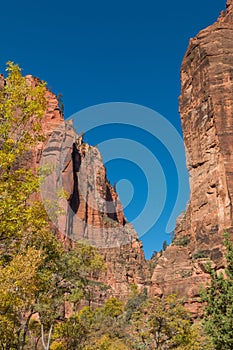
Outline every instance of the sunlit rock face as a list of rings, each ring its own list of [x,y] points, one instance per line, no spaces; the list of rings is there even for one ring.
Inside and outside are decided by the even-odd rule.
[[[100,153],[97,148],[84,143],[81,135],[77,134],[70,121],[66,122],[60,110],[57,96],[47,89],[45,95],[47,103],[46,111],[41,123],[43,134],[45,138],[43,142],[38,143],[29,160],[33,167],[42,166],[42,172],[48,172],[41,185],[41,197],[46,207],[57,236],[64,244],[66,248],[72,248],[73,242],[81,240],[88,240],[90,244],[97,246],[103,255],[107,265],[106,271],[100,276],[92,276],[102,282],[108,287],[101,290],[97,287],[93,287],[92,294],[92,302],[98,305],[103,303],[111,295],[126,300],[130,292],[130,284],[136,284],[142,290],[150,287],[151,270],[145,259],[141,241],[131,224],[126,221],[120,200],[114,188],[107,179],[106,172]],[[39,80],[27,75],[28,84],[36,85]],[[58,216],[55,212],[57,206],[59,207]],[[58,192],[64,194],[59,196]]]
[[[199,285],[207,280],[204,264],[206,258],[210,257],[214,265],[219,269],[223,267],[223,231],[232,231],[233,173],[233,1],[227,1],[226,11],[222,12],[217,22],[200,32],[195,38],[191,39],[181,66],[181,79],[180,112],[187,157],[187,166],[190,178],[190,200],[187,206],[186,212],[181,215],[177,222],[174,244],[167,249],[164,255],[159,261],[153,275],[153,280],[164,294],[175,292],[192,300],[189,305],[194,312],[197,308],[195,298],[199,293]]]
[[[56,198],[64,212],[58,215],[57,226],[61,238],[69,240],[72,247],[72,242],[85,240],[98,247],[104,256],[107,266],[106,272],[100,278],[105,284],[109,284],[110,288],[99,296],[96,292],[96,301],[99,297],[104,300],[106,296],[113,295],[125,299],[130,291],[130,284],[134,283],[143,289],[148,277],[148,270],[141,244],[134,229],[124,216],[123,209],[118,196],[114,189],[107,180],[105,167],[98,149],[82,142],[82,137],[77,134],[70,123],[61,123],[51,135],[44,148],[42,158],[42,164],[52,164],[56,166],[42,187],[42,196],[45,203],[62,187],[66,194],[66,198]]]

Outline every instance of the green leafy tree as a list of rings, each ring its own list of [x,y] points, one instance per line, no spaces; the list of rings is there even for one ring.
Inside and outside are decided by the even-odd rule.
[[[131,316],[131,335],[129,341],[132,349],[155,350],[153,349],[162,350],[167,349],[188,350],[207,350],[208,348],[206,342],[202,338],[198,328],[193,325],[191,318],[187,310],[183,306],[182,301],[178,299],[175,295],[170,295],[170,296],[153,300],[147,299],[142,306],[135,311]]]
[[[97,341],[95,345],[90,346],[86,346],[83,350],[130,350],[130,348],[121,340],[117,338],[112,338],[107,335],[104,335],[102,338]]]
[[[138,312],[139,314],[143,312],[143,308],[145,303],[148,298],[146,288],[143,292],[139,292],[137,288],[136,290],[133,291],[131,298],[129,298],[125,306],[125,318],[127,323],[131,320],[132,316],[135,316],[135,313]]]
[[[111,297],[103,306],[95,309],[88,306],[81,309],[63,322],[56,324],[53,336],[53,342],[51,345],[54,349],[58,348],[62,345],[66,350],[83,350],[94,349],[98,350],[105,349],[128,349],[123,346],[123,341],[125,324],[122,326],[124,307],[122,302],[115,298]]]
[[[172,295],[165,299],[157,299],[150,309],[150,312],[148,316],[148,320],[149,332],[157,349],[161,349],[166,344],[179,345],[185,338],[190,328],[190,318],[187,311],[184,308],[181,303],[177,300],[175,296]]]
[[[204,326],[207,333],[211,339],[215,350],[228,350],[233,349],[233,247],[228,234],[225,235],[226,257],[227,265],[224,273],[218,273],[208,264],[208,271],[211,280],[209,285],[201,292],[203,302],[205,302],[204,313]]]
[[[109,316],[113,318],[117,318],[119,316],[123,314],[124,308],[123,303],[119,300],[113,297],[111,297],[105,304],[103,307],[102,312],[104,315]]]
[[[10,345],[18,344],[19,348],[23,346],[25,342],[28,329],[28,324],[31,317],[34,312],[32,305],[33,305],[38,287],[38,283],[37,274],[39,265],[41,265],[43,260],[41,252],[33,248],[29,248],[22,252],[14,256],[9,264],[4,267],[0,265],[0,293],[1,297],[0,304],[0,308],[1,312],[0,317],[0,329],[5,332],[3,324],[5,324],[6,329],[11,329],[10,342],[6,340],[6,336],[1,336],[0,345],[3,341],[2,347]]]
[[[57,339],[51,344],[51,349],[57,349],[61,348],[65,350],[81,350],[83,349],[89,334],[89,329],[86,325],[82,320],[80,313],[76,313],[78,314],[73,315],[69,318],[57,324],[53,335],[53,339]]]
[[[125,333],[124,310],[124,304],[119,300],[111,296],[102,307],[93,310],[93,316],[89,319],[91,320],[90,327],[90,333],[88,345],[93,346],[94,347],[102,338],[106,336],[112,339],[121,339],[124,337]]]
[[[79,303],[82,298],[84,299],[86,294],[86,287],[88,286],[91,274],[101,271],[105,268],[103,257],[98,253],[97,249],[87,244],[82,243],[78,243],[73,247],[72,251],[64,252],[48,266],[48,270],[42,269],[42,278],[45,279],[37,299],[36,308],[38,312],[41,324],[42,343],[45,350],[49,349],[52,337],[52,332],[56,321],[64,319],[64,305],[67,301],[74,305],[74,314]],[[64,325],[70,326],[68,320]]]

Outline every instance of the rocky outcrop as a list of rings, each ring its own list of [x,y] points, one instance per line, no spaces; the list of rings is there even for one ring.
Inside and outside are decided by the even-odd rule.
[[[174,293],[192,299],[191,308],[194,312],[197,306],[195,300],[199,293],[199,286],[207,280],[208,276],[205,272],[205,262],[209,257],[217,270],[224,266],[223,255],[223,231],[232,231],[233,227],[232,216],[233,190],[233,40],[233,1],[228,0],[226,11],[222,12],[217,22],[200,32],[195,39],[191,39],[181,67],[181,84],[180,111],[190,179],[190,200],[185,211],[178,220],[173,244],[168,248],[159,260],[152,279],[155,286],[159,287],[161,292],[165,294]]]
[[[97,278],[107,286],[100,290],[96,288],[92,289],[93,299],[97,304],[101,303],[111,295],[124,299],[128,296],[131,284],[136,284],[140,289],[149,288],[151,271],[145,259],[142,244],[138,238],[137,234],[131,224],[127,222],[118,196],[114,189],[107,180],[106,171],[100,153],[96,147],[92,147],[83,141],[83,135],[78,135],[74,129],[71,121],[65,122],[59,110],[56,96],[46,90],[47,108],[43,122],[43,132],[47,141],[37,146],[36,157],[42,168],[42,176],[46,175],[41,187],[41,196],[51,220],[56,227],[57,234],[64,244],[72,246],[72,242],[86,240],[99,248],[105,259],[107,267],[106,272]]]
[[[97,148],[82,142],[82,137],[77,134],[73,128],[72,123],[63,121],[53,132],[48,141],[43,151],[41,162],[42,168],[47,167],[51,168],[41,187],[42,198],[45,204],[52,221],[56,209],[52,203],[59,203],[64,213],[60,212],[56,223],[58,230],[70,239],[76,241],[86,239],[91,243],[100,248],[113,248],[126,245],[137,239],[137,235],[131,224],[127,222],[124,216],[122,206],[116,193],[106,178],[106,171],[100,154]],[[58,196],[61,192],[65,192],[65,196]]]

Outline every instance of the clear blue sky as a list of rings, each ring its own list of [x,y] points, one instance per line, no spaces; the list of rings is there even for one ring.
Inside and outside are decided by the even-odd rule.
[[[214,22],[225,5],[225,0],[214,0],[178,1],[168,0],[163,2],[154,0],[136,1],[121,0],[115,1],[81,1],[77,0],[57,1],[49,0],[45,1],[14,0],[1,3],[0,24],[0,71],[4,73],[6,61],[11,60],[19,64],[23,69],[23,74],[32,74],[46,81],[54,92],[63,94],[66,118],[83,108],[102,103],[118,101],[135,103],[154,109],[168,119],[181,134],[178,110],[178,98],[180,89],[179,74],[180,65],[190,37],[194,37],[200,30]],[[157,156],[168,178],[169,196],[166,209],[152,229],[141,238],[148,258],[154,250],[160,250],[162,243],[165,239],[169,241],[169,236],[166,232],[165,227],[176,193],[176,176],[169,178],[170,170],[165,148],[156,140],[150,140],[150,135],[142,134],[132,137],[147,147],[153,152],[158,152]],[[116,160],[108,163],[108,176],[112,182],[121,180],[131,174],[129,192],[134,184],[134,197],[126,209],[126,216],[131,220],[140,212],[148,187],[140,168],[132,162]],[[86,136],[89,142],[95,144],[107,138],[108,131],[103,129]],[[128,137],[127,130],[123,128],[111,132],[111,137]],[[122,193],[123,201],[128,202],[127,194]],[[137,193],[138,179],[140,179],[140,191]],[[187,188],[187,179],[184,179],[184,187]],[[125,180],[120,185],[128,185]],[[164,158],[166,164],[162,164]]]

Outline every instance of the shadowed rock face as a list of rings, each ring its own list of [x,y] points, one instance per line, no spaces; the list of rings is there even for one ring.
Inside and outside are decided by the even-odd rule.
[[[58,237],[68,246],[72,246],[72,242],[86,239],[99,248],[105,259],[107,266],[106,272],[97,278],[110,287],[100,292],[98,288],[92,291],[94,302],[98,304],[104,302],[111,294],[122,299],[126,299],[130,290],[129,286],[133,283],[137,284],[140,289],[149,288],[151,271],[145,259],[141,243],[134,229],[124,216],[123,209],[118,196],[114,189],[107,180],[105,167],[98,149],[83,142],[82,137],[76,133],[71,122],[65,122],[59,110],[56,96],[49,91],[46,90],[47,110],[42,121],[43,131],[47,141],[38,145],[35,153],[36,162],[45,165],[52,166],[41,188],[41,195],[50,217],[54,222],[54,210],[53,203],[63,209],[58,216],[56,223]],[[56,196],[61,189],[66,193],[66,198]]]
[[[117,194],[106,178],[106,171],[100,154],[97,148],[82,142],[82,137],[77,134],[70,123],[62,122],[52,133],[43,150],[41,161],[41,166],[48,166],[52,168],[41,187],[42,198],[45,204],[51,219],[53,218],[56,210],[52,202],[59,203],[61,208],[63,208],[63,213],[60,213],[56,224],[59,231],[73,241],[86,239],[91,243],[99,248],[112,248],[119,247],[130,244],[139,238],[132,226],[127,221],[124,216],[123,210]],[[62,189],[66,194],[66,198],[59,198],[56,193],[61,193]]]
[[[223,265],[222,250],[223,231],[232,231],[233,226],[232,219],[233,187],[233,4],[232,0],[227,2],[227,8],[221,14],[217,22],[200,32],[195,38],[191,39],[181,67],[181,83],[180,112],[187,157],[187,165],[190,177],[190,200],[185,211],[177,221],[174,244],[167,249],[163,256],[159,261],[152,278],[165,294],[176,292],[182,296],[187,296],[193,299],[198,295],[198,286],[207,280],[204,267],[205,258],[210,257],[216,267],[220,269]],[[194,311],[196,307],[195,302],[191,306]]]

